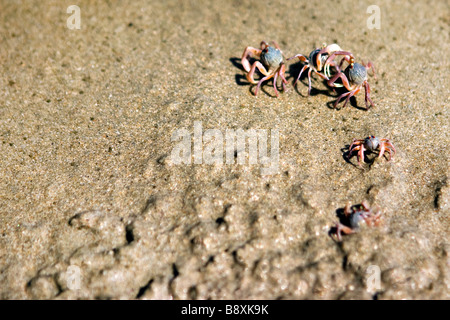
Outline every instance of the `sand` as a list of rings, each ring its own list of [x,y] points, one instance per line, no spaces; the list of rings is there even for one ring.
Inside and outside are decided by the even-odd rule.
[[[450,299],[450,278],[449,95],[449,6],[447,1],[376,1],[381,13],[380,30],[367,27],[369,1],[269,1],[79,1],[81,29],[67,28],[69,1],[3,1],[0,5],[0,73],[0,299]],[[311,97],[307,95],[307,77],[292,85],[302,65],[296,61],[287,61],[288,89],[276,99],[270,80],[255,97],[239,61],[245,46],[258,47],[261,40],[277,41],[287,58],[299,53],[306,54],[325,43],[336,43],[353,53],[358,61],[373,61],[377,77],[368,77],[375,106],[365,111],[363,91],[343,109],[332,109],[336,96],[319,77],[313,76]],[[208,129],[225,138],[227,130],[265,130],[269,135],[279,133],[279,162],[274,174],[262,174],[267,165],[259,159],[257,163],[225,163],[203,163],[177,164],[172,153],[178,142],[171,135],[184,129],[194,149],[194,123],[200,123],[203,135]],[[365,200],[382,211],[383,223],[377,227],[366,227],[338,242],[329,234],[347,202],[358,204]],[[358,168],[356,156],[347,161],[343,155],[353,138],[364,138],[370,135],[391,139],[397,151],[392,161],[382,158]],[[211,144],[203,137],[203,151]]]

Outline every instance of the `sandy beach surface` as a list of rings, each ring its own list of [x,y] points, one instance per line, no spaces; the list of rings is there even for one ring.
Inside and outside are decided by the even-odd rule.
[[[4,1],[0,2],[0,299],[450,299],[450,270],[449,103],[450,65],[449,60],[450,6],[448,1],[173,1]],[[246,46],[259,47],[260,41],[276,41],[287,58],[299,53],[306,55],[323,44],[337,43],[354,54],[357,62],[373,62],[377,77],[368,74],[374,108],[365,109],[363,89],[345,108],[332,108],[337,95],[317,75],[312,76],[312,94],[308,97],[308,77],[292,85],[302,66],[298,60],[286,61],[287,90],[276,97],[270,79],[254,97],[256,87],[247,81],[240,59]],[[269,156],[277,144],[271,137],[278,137],[278,159],[269,175],[264,158],[237,160],[245,151],[230,145],[231,158],[225,158],[227,132],[249,132],[256,130],[267,134]],[[383,223],[343,237],[340,243],[333,236],[333,228],[347,202],[356,205],[365,200],[381,213]],[[356,155],[348,160],[343,154],[354,138],[361,139],[371,135],[390,139],[397,152],[391,161],[371,153],[359,169]],[[190,164],[178,163],[173,151],[186,143],[191,151]],[[374,11],[366,12],[371,4],[380,8],[379,29],[367,27]],[[79,7],[80,29],[76,29],[76,11],[67,10],[73,3]],[[221,151],[219,161],[211,164],[205,156]],[[199,147],[205,158],[193,158]],[[201,130],[202,143],[193,138]]]

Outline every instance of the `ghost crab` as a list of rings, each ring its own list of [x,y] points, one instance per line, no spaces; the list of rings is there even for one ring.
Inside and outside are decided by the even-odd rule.
[[[340,95],[334,104],[335,109],[342,98],[347,97],[343,106],[345,107],[350,98],[358,93],[364,85],[365,91],[365,97],[366,109],[370,109],[369,102],[372,107],[374,104],[370,97],[370,87],[368,81],[368,75],[367,70],[371,69],[373,73],[374,77],[376,77],[373,64],[369,61],[367,65],[363,64],[356,63],[353,57],[350,57],[348,60],[349,65],[347,67],[343,72],[338,67],[338,72],[330,79],[329,79],[327,83],[331,88],[337,87],[341,87],[343,86],[349,91],[341,95]],[[331,54],[327,61],[331,59],[333,61],[334,56],[340,54],[345,54],[345,52],[336,52]],[[340,78],[342,81],[342,85],[335,82]]]
[[[389,139],[380,139],[372,135],[363,139],[353,139],[353,141],[349,148],[348,154],[349,158],[353,152],[357,151],[358,164],[361,168],[361,161],[364,161],[364,152],[368,151],[371,152],[376,152],[379,148],[379,153],[378,158],[382,157],[386,151],[389,153],[389,157],[388,161],[390,161],[392,157],[396,152],[394,145],[390,141]]]
[[[305,63],[298,76],[294,83],[294,86],[300,78],[302,74],[305,70],[309,68],[308,75],[308,95],[310,95],[311,89],[311,73],[313,72],[318,75],[323,79],[328,81],[331,76],[330,71],[330,67],[333,66],[337,68],[337,65],[334,59],[330,59],[331,55],[337,53],[344,56],[343,60],[341,61],[341,65],[345,59],[348,63],[353,56],[352,53],[342,50],[339,45],[335,44],[331,44],[329,45],[323,44],[321,48],[317,48],[310,53],[308,58],[302,54],[298,54],[286,60],[289,60],[287,61],[297,58],[302,62]]]
[[[287,84],[287,80],[285,78],[285,70],[286,68],[283,55],[281,50],[276,42],[272,41],[274,47],[270,46],[266,41],[262,41],[260,45],[260,50],[252,47],[246,47],[241,58],[241,62],[243,67],[247,73],[246,77],[249,82],[253,84],[257,84],[257,87],[255,91],[255,96],[257,96],[258,91],[262,83],[272,78],[273,76],[273,86],[277,97],[279,96],[277,88],[277,80],[279,76],[282,81],[283,91],[286,90],[285,84]],[[254,75],[256,68],[265,76],[258,81],[260,82],[254,80]],[[253,56],[260,59],[260,61],[255,61],[252,66],[248,59]]]
[[[378,226],[381,222],[381,212],[379,208],[374,209],[376,210],[371,209],[367,201],[365,200],[359,205],[351,206],[351,203],[347,203],[344,209],[343,213],[342,222],[336,222],[336,229],[335,233],[338,241],[340,242],[342,239],[342,233],[346,234],[346,235],[355,233],[359,231],[361,223],[363,223],[369,226]]]

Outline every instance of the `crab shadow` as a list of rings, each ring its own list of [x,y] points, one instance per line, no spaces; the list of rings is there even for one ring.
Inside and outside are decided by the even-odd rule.
[[[249,86],[249,91],[254,97],[254,89],[257,85],[248,82],[245,76],[239,73],[235,75],[235,80],[237,85],[242,86]],[[270,97],[274,98],[278,97],[274,94],[268,92],[266,88],[269,84],[271,88],[272,86],[273,88],[273,78],[261,84],[260,89],[260,90]],[[245,72],[245,70],[242,65],[241,63],[241,59],[237,58],[238,57],[234,57],[229,59],[233,66],[241,70],[241,71]],[[253,58],[250,58],[250,65],[252,65],[257,60]],[[278,85],[277,88],[280,92],[284,92],[283,91]]]
[[[344,208],[338,208],[336,211],[336,216],[338,219],[339,223],[346,225],[348,224],[348,217],[345,216],[344,212]],[[336,238],[338,231],[338,229],[336,225],[335,225],[331,227],[328,232],[328,236],[336,243],[339,245],[342,245],[340,241]]]
[[[331,97],[337,98],[333,101],[331,101],[327,102],[327,107],[330,109],[336,110],[340,110],[344,108],[344,105],[346,97],[345,97],[339,101],[338,105],[335,106],[335,104],[340,95],[341,95],[348,92],[348,90],[344,87],[336,87],[338,88],[334,88],[335,95]],[[353,107],[360,110],[366,111],[368,110],[366,107],[358,106],[356,96],[352,96],[347,103],[348,104],[349,104]],[[327,85],[326,81],[324,79],[324,83]]]
[[[247,86],[251,84],[246,80],[246,77],[241,74],[236,74],[235,77],[236,84],[240,86]],[[229,59],[233,66],[239,69],[244,72],[245,72],[245,70],[242,65],[240,61],[242,60],[240,59],[235,57]]]
[[[308,70],[306,70],[302,73],[301,77],[297,80],[298,76],[305,64],[301,62],[294,63],[289,66],[288,73],[289,75],[285,78],[288,80],[292,79],[292,85],[294,89],[300,96],[304,97],[308,97]],[[311,79],[312,84],[310,96],[316,96],[320,94],[327,95],[325,96],[332,97],[329,90],[321,90],[313,87],[313,82],[319,82],[314,80],[314,72],[311,73],[312,81]],[[300,83],[304,84],[305,89],[299,88]],[[327,84],[325,80],[321,81],[327,88]],[[303,94],[299,91],[307,92]]]
[[[376,153],[372,152],[366,152],[364,155],[363,163],[367,165],[369,169],[365,169],[354,163],[350,160],[352,157],[356,156],[357,152],[350,152],[350,145],[348,144],[339,150],[342,152],[342,156],[344,160],[345,161],[355,167],[363,171],[370,170],[377,158]]]

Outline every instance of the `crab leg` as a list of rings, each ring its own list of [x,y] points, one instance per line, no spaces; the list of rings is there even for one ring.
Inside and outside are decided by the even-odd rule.
[[[296,83],[300,78],[302,74],[309,66],[309,62],[307,58],[303,55],[302,54],[298,54],[294,56],[286,60],[288,60],[288,61],[293,59],[296,58],[297,58],[302,62],[306,63],[302,69],[294,83],[294,86]]]
[[[269,74],[263,65],[258,61],[256,61],[252,66],[246,76],[247,79],[250,83],[255,84],[258,82],[253,79],[253,76],[256,69],[257,68],[264,76],[268,76]]]
[[[342,51],[342,50],[339,45],[335,44],[328,45],[328,46],[325,44],[323,44],[322,48],[318,53],[316,59],[316,64],[320,69],[318,70],[321,70],[321,58],[322,54],[327,53],[325,54],[329,55],[334,52],[338,52]]]
[[[307,58],[306,56],[305,58],[305,56],[301,54],[298,54],[292,57],[287,59],[288,61],[294,59],[294,58],[298,58],[301,61],[307,63],[309,62]]]
[[[351,97],[357,94],[362,89],[359,87],[355,89],[356,90],[351,91],[349,95],[348,95],[346,100],[343,106],[343,108],[345,107]],[[337,105],[336,102],[335,105]]]
[[[336,108],[336,107],[339,103],[342,98],[347,97],[342,108],[344,108],[348,102],[351,97],[357,94],[360,90],[359,86],[358,88],[356,88],[356,89],[343,94],[340,96],[339,96],[334,105],[334,108]]]
[[[365,98],[366,108],[369,109],[370,107],[368,104],[369,101],[370,103],[370,105],[373,106],[374,106],[374,104],[370,97],[370,87],[367,81],[366,80],[364,84],[365,92]]]
[[[263,51],[252,47],[246,47],[244,51],[242,56],[241,61],[243,67],[246,72],[249,72],[251,68],[248,58],[252,56],[259,58],[262,52]]]
[[[330,54],[330,55],[327,59],[325,63],[325,65],[330,63],[334,60],[335,56],[339,55],[343,55],[348,57],[348,59],[355,59],[354,58],[352,53],[347,51],[337,51]],[[325,52],[327,51],[323,49],[318,53],[320,54]],[[350,60],[347,60],[347,61],[348,62]]]
[[[366,66],[365,64],[366,69],[369,69],[367,70],[371,69],[373,73],[373,75],[375,79],[377,78],[376,75],[374,68],[374,66],[372,62],[370,61],[369,60]]]
[[[277,81],[279,74],[279,72],[276,72],[274,75],[273,81],[273,85],[275,92],[275,93],[277,97],[279,96],[277,88]]]
[[[356,151],[358,151],[357,154],[357,158],[359,166],[361,166],[360,161],[360,159],[364,157],[364,153],[365,149],[363,145],[361,144],[362,145],[355,146],[353,149],[349,150],[349,158],[350,158],[352,153]]]
[[[342,68],[342,66],[345,60],[348,64],[351,64],[351,57],[346,55],[347,56],[344,56],[342,60],[341,60],[339,64],[339,68]]]
[[[338,241],[341,241],[342,239],[341,235],[342,231],[344,234],[351,234],[356,232],[356,231],[340,223],[336,222],[336,229],[337,229],[336,233]]]
[[[262,78],[258,83],[257,87],[255,91],[255,96],[257,96],[258,91],[262,83],[267,80],[271,79],[274,75],[275,74],[269,74],[271,75],[267,75],[267,76]],[[278,96],[278,92],[276,91],[277,96]]]
[[[351,203],[349,202],[347,202],[346,206],[344,208],[344,214],[347,218],[352,212],[351,207]]]
[[[391,142],[387,141],[386,143],[391,149],[392,147],[392,149],[395,155],[396,151],[395,148]]]
[[[294,83],[294,86],[300,78],[302,74],[309,66],[307,65],[305,65],[302,69]]]
[[[336,87],[335,83],[340,77],[345,87],[349,92],[342,94],[337,100],[334,105],[334,107],[336,107],[340,100],[345,97],[347,96],[347,98],[343,106],[344,108],[350,98],[351,97],[355,95],[361,90],[360,86],[358,86],[355,90],[354,87],[350,85],[347,78],[345,74],[341,72],[339,72],[331,79],[326,83],[331,87]]]
[[[315,70],[314,71],[315,73],[323,79],[327,81],[329,80],[329,76],[328,78],[327,76],[322,74]]]
[[[360,144],[364,142],[364,139],[353,139],[353,141],[349,148],[350,152],[353,150],[351,150],[353,146],[353,145],[358,144]]]
[[[285,70],[286,68],[284,64],[282,64],[282,66],[280,68],[279,74],[282,80],[283,91],[287,90],[286,89],[285,83],[286,85],[288,82],[285,77],[284,74],[285,76]]]
[[[361,160],[364,161],[364,152],[366,149],[365,150],[364,145],[361,145],[357,156],[358,160],[358,164],[361,168],[362,167],[361,164]]]
[[[394,154],[397,152],[394,147],[394,145],[388,140],[390,139],[381,139],[381,141],[385,143],[390,147],[391,147],[394,152]]]
[[[380,154],[378,158],[381,158],[385,151],[388,151],[389,153],[389,160],[391,160],[392,156],[392,151],[393,151],[395,155],[396,151],[392,143],[391,143],[386,139],[381,139],[382,143],[381,144],[380,150]]]
[[[313,69],[309,68],[308,73],[308,95],[310,95],[311,89],[311,74],[312,70]]]
[[[346,76],[343,72],[339,72],[331,78],[327,83],[330,87],[336,87],[335,83],[340,77],[342,81],[347,90],[349,91],[353,90],[353,87],[351,87]]]
[[[380,150],[378,158],[381,158],[386,150],[386,147],[384,143],[381,143]]]

